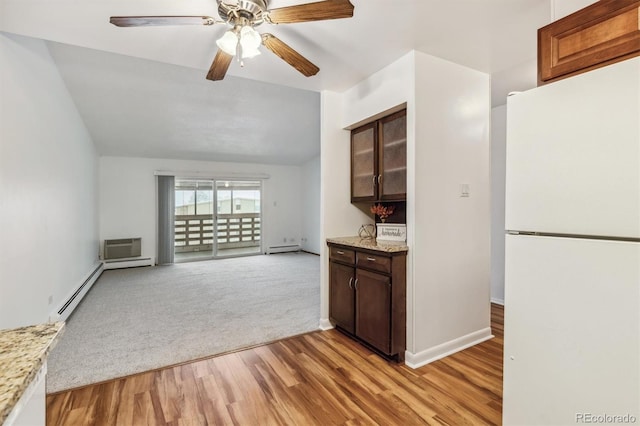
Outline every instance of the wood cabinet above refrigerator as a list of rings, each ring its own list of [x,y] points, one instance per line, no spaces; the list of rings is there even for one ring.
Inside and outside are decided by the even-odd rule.
[[[640,55],[640,0],[601,0],[593,4],[544,27],[538,30],[538,84],[541,85],[595,69]]]
[[[352,130],[351,135],[351,202],[382,201],[406,201],[406,109],[390,115]]]

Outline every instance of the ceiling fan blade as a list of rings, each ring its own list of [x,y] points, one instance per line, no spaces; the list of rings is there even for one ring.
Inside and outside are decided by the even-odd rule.
[[[305,76],[310,77],[318,73],[319,72],[319,68],[289,46],[271,34],[263,34],[263,44],[270,50],[286,62],[295,68]]]
[[[206,78],[209,80],[216,81],[223,80],[232,61],[233,56],[228,54],[221,50],[218,50],[210,69],[208,73]]]
[[[110,23],[119,27],[155,26],[182,25],[213,25],[215,22],[214,18],[207,16],[112,16],[110,19]]]
[[[280,8],[270,10],[268,15],[271,22],[276,24],[285,23],[293,23],[344,18],[349,18],[353,16],[354,7],[349,0],[327,0],[317,2]]]

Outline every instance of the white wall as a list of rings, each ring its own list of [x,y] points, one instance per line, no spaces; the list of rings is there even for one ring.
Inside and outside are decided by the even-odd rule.
[[[491,122],[491,300],[496,303],[504,304],[504,277],[505,255],[505,187],[506,165],[506,104],[492,109]]]
[[[301,204],[302,184],[300,167],[231,163],[221,163],[198,161],[117,157],[100,157],[100,240],[115,238],[142,237],[142,256],[156,257],[157,221],[157,196],[155,171],[163,171],[182,172],[183,176],[216,177],[236,177],[266,174],[271,176],[263,182],[263,251],[272,246],[300,244],[302,225],[302,208]]]
[[[341,127],[346,128],[365,122],[370,122],[373,116],[377,118],[384,116],[386,112],[398,106],[413,100],[414,96],[415,65],[414,60],[414,52],[410,52],[399,59],[342,94],[341,121]],[[408,127],[413,127],[412,123],[408,123]]]
[[[301,203],[302,225],[301,244],[302,249],[311,253],[320,254],[321,250],[320,229],[320,199],[321,165],[320,156],[319,156],[305,163],[301,166],[302,192],[300,201]]]
[[[344,129],[385,115],[385,113],[406,104],[407,108],[408,155],[411,156],[414,123],[413,102],[414,54],[411,52],[343,93],[324,92],[322,100],[322,216],[322,241],[329,237],[350,236],[357,235],[360,225],[374,222],[373,217],[368,211],[364,212],[350,203],[350,132]],[[328,251],[325,244],[321,257],[321,326],[328,326],[329,307],[328,302]],[[407,300],[411,300],[411,288],[409,284],[412,280],[411,249],[408,258],[407,275],[408,289]],[[410,214],[408,210],[407,216],[409,232],[411,229]],[[412,170],[409,166],[407,176],[411,176]],[[408,189],[413,184],[408,177]],[[408,236],[408,244],[411,248],[411,236]],[[411,316],[409,302],[407,316]],[[411,333],[406,335],[410,339]]]
[[[0,320],[0,329],[16,327],[48,321],[49,314],[63,302],[75,288],[82,283],[98,264],[97,205],[97,156],[91,139],[43,41],[7,34],[0,34],[0,151]]]
[[[407,357],[410,364],[419,365],[490,337],[490,178],[489,174],[490,84],[488,75],[441,59],[416,52],[416,115],[415,154],[412,158],[415,172],[415,189],[407,196],[415,199],[415,214],[413,251],[414,279],[414,338]],[[470,198],[460,197],[461,184],[469,184]]]
[[[407,201],[408,255],[407,280],[407,361],[417,365],[487,338],[490,334],[490,282],[489,119],[490,109],[489,76],[421,53],[411,52],[343,94],[323,92],[322,179],[322,237],[355,235],[360,224],[373,221],[369,216],[350,204],[349,171],[350,146],[348,132],[342,129],[367,120],[404,104],[407,108],[408,194]],[[322,254],[323,259],[321,272],[322,296],[321,325],[328,326],[328,254],[326,248]],[[459,193],[461,182],[471,186],[471,198],[461,200]]]
[[[558,20],[583,8],[588,6],[596,2],[598,0],[551,0],[551,15],[552,21]]]

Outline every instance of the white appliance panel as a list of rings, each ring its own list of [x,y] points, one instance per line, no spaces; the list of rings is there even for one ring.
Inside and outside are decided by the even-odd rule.
[[[504,383],[503,424],[508,425],[564,425],[580,423],[576,416],[580,413],[619,415],[631,414],[640,420],[640,243],[515,235],[506,235]]]
[[[640,57],[508,97],[507,109],[506,229],[534,232],[640,238]]]

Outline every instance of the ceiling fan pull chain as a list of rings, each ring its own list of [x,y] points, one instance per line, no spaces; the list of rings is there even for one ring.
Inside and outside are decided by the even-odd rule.
[[[236,47],[236,56],[237,60],[241,67],[244,67],[244,63],[242,59],[242,54],[241,35],[239,31],[237,35],[238,37],[238,41]]]

